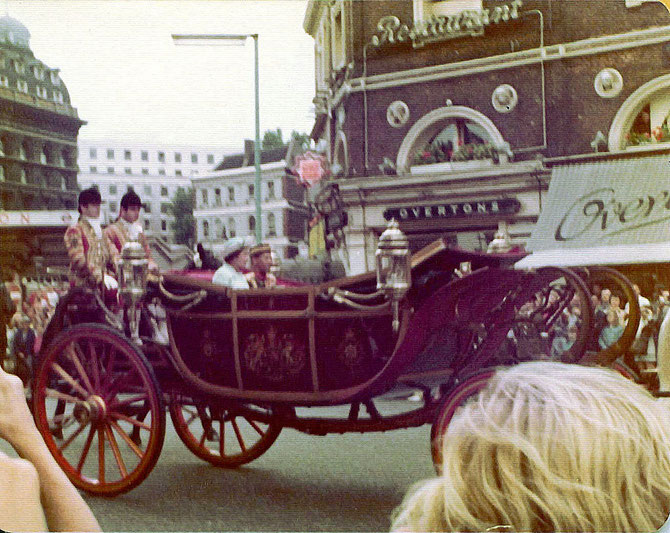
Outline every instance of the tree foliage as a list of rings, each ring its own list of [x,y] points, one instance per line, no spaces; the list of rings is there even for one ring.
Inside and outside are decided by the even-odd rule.
[[[176,243],[193,247],[195,239],[195,219],[193,215],[193,211],[195,202],[195,194],[193,188],[185,189],[180,187],[177,190],[168,209],[174,219],[170,226],[174,233]]]
[[[269,130],[265,131],[263,137],[261,146],[263,150],[266,150],[275,148],[279,148],[284,146],[283,135],[281,128],[277,128],[276,130]]]
[[[311,140],[309,135],[305,133],[301,133],[295,130],[293,130],[291,134],[291,140],[296,140],[299,144],[299,145],[303,150],[307,150],[310,146]]]

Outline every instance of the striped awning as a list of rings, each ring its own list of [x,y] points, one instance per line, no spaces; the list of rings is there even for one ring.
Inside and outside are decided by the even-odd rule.
[[[545,205],[526,248],[533,253],[516,263],[517,269],[551,265],[558,266],[579,266],[601,264],[621,264],[670,262],[670,156],[666,154],[629,159],[616,159],[559,166],[554,167]]]

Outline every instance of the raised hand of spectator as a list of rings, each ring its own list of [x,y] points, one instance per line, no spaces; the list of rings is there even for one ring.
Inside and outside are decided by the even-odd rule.
[[[0,369],[0,437],[12,446],[20,458],[10,458],[2,453],[0,457],[0,529],[8,531],[100,531],[100,526],[85,502],[51,455],[35,425],[24,396],[23,384],[19,378]]]

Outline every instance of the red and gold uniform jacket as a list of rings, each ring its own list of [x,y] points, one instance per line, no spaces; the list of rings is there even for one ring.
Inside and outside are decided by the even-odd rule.
[[[93,228],[88,221],[81,217],[78,221],[66,230],[64,238],[65,245],[70,261],[70,269],[69,276],[71,285],[79,287],[97,287],[103,282],[104,274],[108,274],[116,278],[115,265],[118,254],[103,232],[102,238],[97,237]]]
[[[108,238],[114,248],[119,256],[124,244],[128,241],[131,240],[128,231],[127,227],[121,219],[118,220],[106,227],[103,234]],[[145,251],[148,262],[148,266],[149,270],[157,271],[158,267],[151,257],[151,253],[149,245],[144,232],[140,232],[138,236],[137,240],[142,246]]]
[[[249,284],[249,288],[272,288],[277,286],[277,282],[276,278],[273,274],[269,273],[266,274],[265,279],[262,280],[258,278],[255,272],[251,271],[247,273],[246,272],[245,276]]]

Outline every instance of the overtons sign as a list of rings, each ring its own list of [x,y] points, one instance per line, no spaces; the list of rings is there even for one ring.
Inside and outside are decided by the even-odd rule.
[[[542,254],[557,264],[583,264],[645,262],[653,255],[659,261],[658,250],[665,250],[666,261],[670,261],[670,153],[666,155],[601,161],[554,167],[546,203],[526,247],[535,255]],[[522,266],[536,266],[531,258],[525,258]]]

